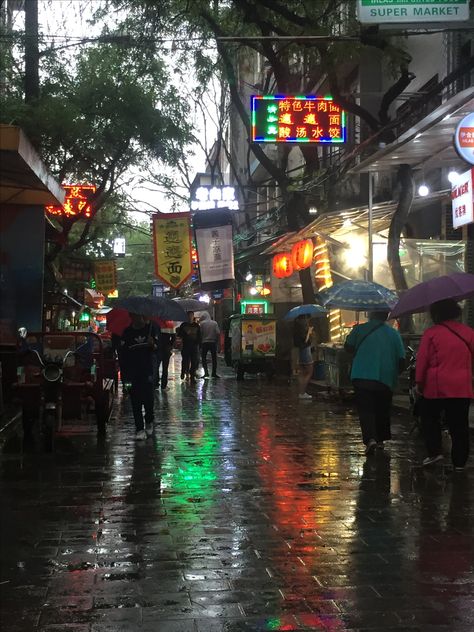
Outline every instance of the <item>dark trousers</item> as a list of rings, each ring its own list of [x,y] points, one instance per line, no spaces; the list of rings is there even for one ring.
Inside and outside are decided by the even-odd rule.
[[[183,347],[181,352],[182,356],[181,376],[188,374],[190,374],[192,382],[195,378],[195,374],[198,368],[199,362],[199,349],[196,345],[192,347]]]
[[[422,426],[428,456],[436,456],[442,453],[441,415],[443,411],[452,441],[451,457],[454,467],[464,467],[469,455],[469,410],[470,400],[465,398],[427,399],[423,398],[420,407]]]
[[[217,373],[217,342],[203,342],[202,345],[201,355],[202,359],[202,364],[204,371],[205,375],[208,375],[207,356],[209,350],[211,354],[212,366],[212,374],[214,377]]]
[[[157,369],[156,384],[160,383],[162,388],[166,388],[168,381],[168,372],[171,353],[165,351],[158,354],[157,363]],[[160,366],[161,368],[161,379],[160,376]]]
[[[137,432],[144,429],[143,407],[145,411],[145,422],[147,425],[153,423],[154,419],[154,386],[152,381],[146,381],[146,377],[145,380],[140,382],[132,383],[130,393],[130,397],[135,424],[136,430]]]
[[[357,408],[362,434],[363,441],[366,446],[372,440],[379,442],[391,439],[390,419],[392,400],[392,392],[388,387],[376,390],[360,387],[354,384]]]

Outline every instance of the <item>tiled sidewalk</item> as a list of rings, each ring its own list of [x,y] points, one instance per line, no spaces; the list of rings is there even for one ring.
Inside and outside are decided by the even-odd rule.
[[[287,384],[252,378],[240,383],[223,371],[223,379],[200,381],[195,388],[175,379],[166,393],[157,393],[157,426],[154,438],[136,443],[127,400],[120,400],[106,440],[100,443],[90,427],[63,434],[55,454],[5,454],[0,459],[1,523],[1,631],[12,632],[252,632],[272,630],[465,632],[474,630],[473,470],[457,476],[443,465],[424,472],[417,464],[422,453],[407,434],[410,421],[398,412],[393,419],[394,440],[388,451],[366,461],[354,412],[330,401],[300,402]]]

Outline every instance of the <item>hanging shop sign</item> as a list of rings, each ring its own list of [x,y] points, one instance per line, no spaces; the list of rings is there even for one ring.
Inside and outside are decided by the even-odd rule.
[[[474,113],[470,113],[461,120],[457,126],[454,140],[456,149],[461,158],[470,164],[474,164]]]
[[[232,222],[232,214],[226,210],[210,212],[199,212],[194,215],[193,220],[196,247],[198,256],[200,283],[202,290],[211,291],[232,286],[234,281],[233,233]]]
[[[255,300],[247,301],[243,300],[240,302],[241,314],[246,314],[263,315],[268,313],[268,300]]]
[[[239,204],[237,198],[234,186],[219,186],[201,185],[192,192],[190,205],[192,211],[217,209],[220,208],[226,208],[230,210],[239,210]]]
[[[252,141],[259,143],[310,143],[331,144],[344,143],[346,139],[346,112],[333,101],[332,97],[319,97],[314,95],[302,96],[270,95],[253,95],[251,100]]]
[[[302,270],[311,266],[313,259],[314,248],[313,243],[311,239],[306,239],[297,242],[294,245],[291,252],[293,269],[296,271]]]
[[[118,257],[125,257],[126,251],[126,242],[125,238],[121,237],[120,237],[113,239],[113,250],[114,254]]]
[[[374,23],[378,24],[395,23],[444,22],[469,20],[469,0],[358,0],[358,18],[361,23]]]
[[[273,273],[275,277],[280,279],[288,277],[292,275],[294,271],[293,268],[291,253],[279,253],[273,256],[272,263],[272,267]]]
[[[116,290],[117,286],[117,279],[116,262],[114,259],[108,260],[104,260],[94,261],[94,270],[95,288],[97,292],[106,295]]]
[[[469,224],[474,222],[474,200],[473,196],[474,174],[474,168],[471,168],[470,170],[460,175],[451,191],[453,227],[458,228],[464,225]]]
[[[70,218],[83,218],[87,219],[91,217],[93,213],[92,202],[93,197],[96,191],[96,185],[62,185],[66,192],[64,205],[60,206],[49,205],[45,207],[47,212],[51,215]]]
[[[153,216],[153,239],[155,262],[155,274],[167,287],[178,288],[188,280],[192,274],[190,213],[176,213],[170,214],[158,213]]]

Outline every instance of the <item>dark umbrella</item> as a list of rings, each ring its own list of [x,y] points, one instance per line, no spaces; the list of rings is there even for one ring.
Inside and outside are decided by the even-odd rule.
[[[194,312],[203,311],[209,311],[209,305],[196,299],[190,298],[176,298],[171,301],[181,306],[186,312],[190,311]]]
[[[319,294],[319,299],[325,307],[336,308],[358,311],[388,311],[396,304],[398,297],[396,293],[389,289],[377,283],[359,280],[348,280],[321,291]]]
[[[403,315],[423,312],[428,310],[431,304],[441,300],[448,299],[461,300],[474,295],[474,275],[466,273],[456,273],[437,277],[420,283],[404,292],[390,313],[390,318],[397,318]]]
[[[107,325],[106,329],[113,334],[121,336],[126,328],[131,325],[131,319],[130,314],[127,310],[120,308],[114,308],[108,312],[106,317]],[[161,329],[168,328],[174,329],[174,323],[170,320],[166,320],[156,317],[152,317],[151,320],[159,325]]]
[[[326,316],[328,312],[324,307],[316,304],[304,304],[293,308],[284,316],[284,320],[290,320],[295,318],[301,315],[308,315],[314,318]]]
[[[114,307],[125,309],[130,313],[140,314],[149,318],[157,317],[168,320],[183,321],[187,319],[186,311],[178,304],[174,301],[159,297],[145,296],[130,296],[116,301]]]

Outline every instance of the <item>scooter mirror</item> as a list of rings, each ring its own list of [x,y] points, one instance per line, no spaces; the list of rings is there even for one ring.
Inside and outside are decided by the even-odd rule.
[[[28,333],[26,328],[24,327],[20,327],[18,330],[18,334],[20,338],[25,339],[26,339]]]

